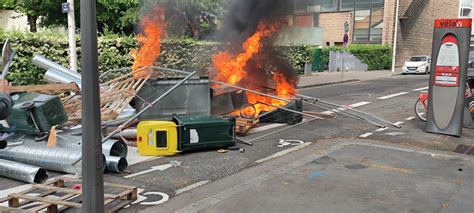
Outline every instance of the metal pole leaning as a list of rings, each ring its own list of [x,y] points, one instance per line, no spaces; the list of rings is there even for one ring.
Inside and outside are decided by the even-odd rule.
[[[83,143],[82,148],[82,166],[83,170],[82,175],[82,212],[95,213],[104,212],[104,195],[103,172],[103,159],[101,139],[101,127],[99,86],[98,65],[97,34],[96,5],[96,1],[90,0],[80,0],[81,37],[82,79],[82,123],[83,130],[82,139]]]
[[[193,73],[188,73],[189,75],[187,76],[167,91],[150,104],[135,115],[126,121],[116,129],[104,138],[102,139],[102,143],[103,143],[110,139],[116,134],[121,131],[122,127],[125,126],[133,121],[157,103],[187,81],[188,80],[198,72],[191,72]],[[81,158],[80,158],[72,164],[74,165],[81,161]]]
[[[191,73],[167,91],[151,103],[135,115],[129,119],[115,130],[103,139],[102,142],[104,142],[108,140],[121,130],[122,127],[127,125],[128,124],[133,121],[145,112],[152,107],[157,103],[187,81],[193,76],[197,73],[196,71]]]

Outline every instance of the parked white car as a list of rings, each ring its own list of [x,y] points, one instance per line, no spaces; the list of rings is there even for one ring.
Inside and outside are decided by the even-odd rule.
[[[413,56],[408,60],[404,63],[404,65],[402,69],[402,73],[404,74],[413,73],[422,73],[426,74],[430,72],[430,67],[431,59],[430,57],[425,55],[420,55],[422,56]]]

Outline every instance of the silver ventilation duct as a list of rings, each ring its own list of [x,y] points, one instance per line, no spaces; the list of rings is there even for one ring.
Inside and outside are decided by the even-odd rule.
[[[31,183],[39,183],[37,184],[44,183],[48,179],[48,175],[45,169],[38,167],[20,163],[10,161],[6,160],[0,159],[0,176],[3,176],[9,178],[26,182]]]

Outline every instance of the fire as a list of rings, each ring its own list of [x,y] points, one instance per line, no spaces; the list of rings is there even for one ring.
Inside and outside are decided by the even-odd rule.
[[[278,29],[277,25],[267,24],[263,22],[260,22],[255,33],[246,40],[242,45],[242,51],[238,54],[233,54],[229,51],[224,51],[217,54],[213,57],[213,67],[217,70],[217,74],[213,78],[214,80],[221,81],[230,84],[243,86],[251,90],[259,91],[265,93],[261,87],[252,84],[252,80],[248,78],[248,73],[253,72],[265,72],[265,69],[257,61],[257,65],[252,68],[247,67],[250,60],[259,56],[264,44],[264,40],[279,30]],[[259,115],[263,112],[267,112],[275,110],[275,107],[280,107],[286,105],[288,102],[265,96],[247,92],[247,98],[250,106],[233,113],[247,117],[255,117]],[[272,94],[283,98],[292,98],[295,93],[295,88],[296,82],[292,82],[279,72],[275,72],[271,73],[272,79],[275,84],[275,90]]]
[[[167,25],[164,18],[165,12],[164,8],[161,6],[156,6],[147,14],[141,17],[140,23],[140,27],[143,29],[143,33],[137,35],[137,40],[139,44],[139,48],[130,52],[134,60],[132,67],[132,71],[136,71],[141,68],[149,66],[153,66],[156,62],[160,55],[161,47],[161,41],[165,33],[165,29]],[[147,72],[137,72],[133,74],[137,78],[143,76]]]
[[[258,54],[263,46],[262,40],[277,31],[276,26],[264,24],[262,21],[257,28],[257,32],[245,41],[242,46],[243,50],[241,53],[235,56],[228,51],[224,51],[219,53],[213,57],[213,65],[218,71],[217,75],[213,78],[216,80],[231,84],[235,84],[241,81],[245,77],[246,73],[245,67],[250,60]]]

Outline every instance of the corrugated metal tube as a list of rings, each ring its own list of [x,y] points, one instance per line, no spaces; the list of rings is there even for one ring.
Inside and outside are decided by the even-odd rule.
[[[9,178],[26,182],[31,183],[44,183],[48,179],[48,175],[45,169],[38,167],[11,161],[0,159],[0,176],[3,176]]]
[[[36,146],[32,147],[28,146],[16,146],[14,147],[9,147],[3,150],[0,150],[0,158],[13,161],[42,167],[46,169],[56,171],[69,173],[74,174],[81,174],[82,172],[81,163],[73,164],[79,159],[83,156],[80,149],[71,149],[52,147],[40,147]],[[105,155],[102,161],[105,167]]]
[[[126,158],[122,157],[110,156],[106,156],[106,159],[107,171],[112,172],[120,173],[124,172],[128,165]]]

